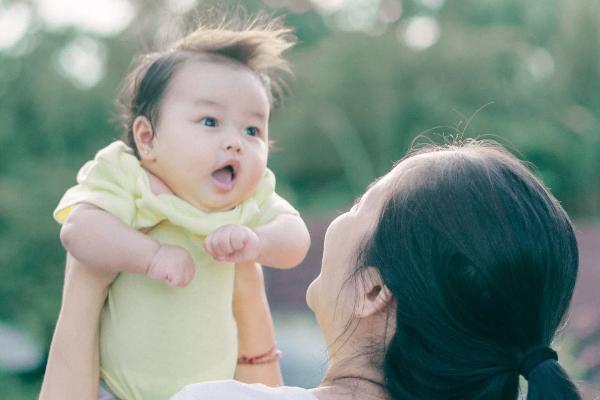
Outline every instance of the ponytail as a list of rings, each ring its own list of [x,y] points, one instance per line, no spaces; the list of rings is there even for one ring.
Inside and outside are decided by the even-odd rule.
[[[528,385],[527,400],[582,400],[581,396],[576,387],[565,371],[556,360],[550,359],[542,362],[532,370],[528,377]]]
[[[554,350],[547,346],[537,346],[532,348],[522,355],[518,367],[518,371],[528,382],[528,400],[581,400],[581,397],[577,389],[564,370],[558,363],[558,355]]]

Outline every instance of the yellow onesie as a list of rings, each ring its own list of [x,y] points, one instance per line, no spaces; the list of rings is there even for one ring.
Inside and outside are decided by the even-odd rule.
[[[185,288],[171,288],[161,280],[153,280],[143,275],[124,273],[119,274],[112,284],[101,316],[100,349],[101,378],[118,397],[129,400],[165,400],[189,383],[233,378],[237,356],[237,333],[232,311],[234,264],[214,261],[203,249],[202,240],[221,225],[238,224],[252,227],[263,224],[282,214],[299,215],[292,206],[274,192],[275,178],[271,171],[267,169],[253,196],[231,210],[220,212],[204,212],[172,194],[155,195],[151,192],[148,176],[129,147],[122,142],[116,141],[98,152],[94,159],[83,166],[77,176],[77,184],[65,193],[54,213],[54,218],[62,224],[75,204],[86,202],[105,210],[135,229],[151,228],[146,234],[162,243],[181,246],[191,253],[197,268],[194,280]]]

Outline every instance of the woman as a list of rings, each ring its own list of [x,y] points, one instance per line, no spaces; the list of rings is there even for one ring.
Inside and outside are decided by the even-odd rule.
[[[202,383],[186,387],[172,399],[291,399],[300,400],[371,399],[433,400],[438,399],[518,399],[520,375],[528,380],[528,399],[560,400],[581,399],[576,388],[558,362],[556,353],[549,346],[566,313],[574,288],[578,264],[576,240],[569,219],[559,204],[522,164],[499,146],[492,143],[468,141],[464,144],[422,149],[412,153],[371,186],[354,207],[331,224],[327,232],[321,273],[308,289],[307,301],[316,316],[328,346],[328,368],[323,383],[316,389],[277,388],[226,381]],[[244,285],[247,294],[263,290],[259,279]],[[267,310],[256,308],[256,320],[271,321]]]

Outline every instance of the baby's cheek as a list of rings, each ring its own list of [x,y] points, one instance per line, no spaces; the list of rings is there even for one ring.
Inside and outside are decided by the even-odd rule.
[[[252,165],[249,169],[247,176],[246,182],[244,182],[244,191],[251,195],[254,191],[260,182],[265,172],[266,167],[259,165]]]
[[[252,157],[254,160],[256,167],[260,170],[258,175],[262,176],[267,166],[268,160],[268,149],[266,145],[262,145],[263,147],[255,149],[253,153]]]

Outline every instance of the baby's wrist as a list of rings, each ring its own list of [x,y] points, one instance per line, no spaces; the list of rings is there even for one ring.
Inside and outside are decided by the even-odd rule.
[[[254,261],[260,264],[262,264],[262,257],[264,250],[264,242],[263,238],[260,233],[260,232],[253,228],[251,228],[251,231],[255,234],[257,239],[256,246],[257,250],[256,253],[256,257]]]

